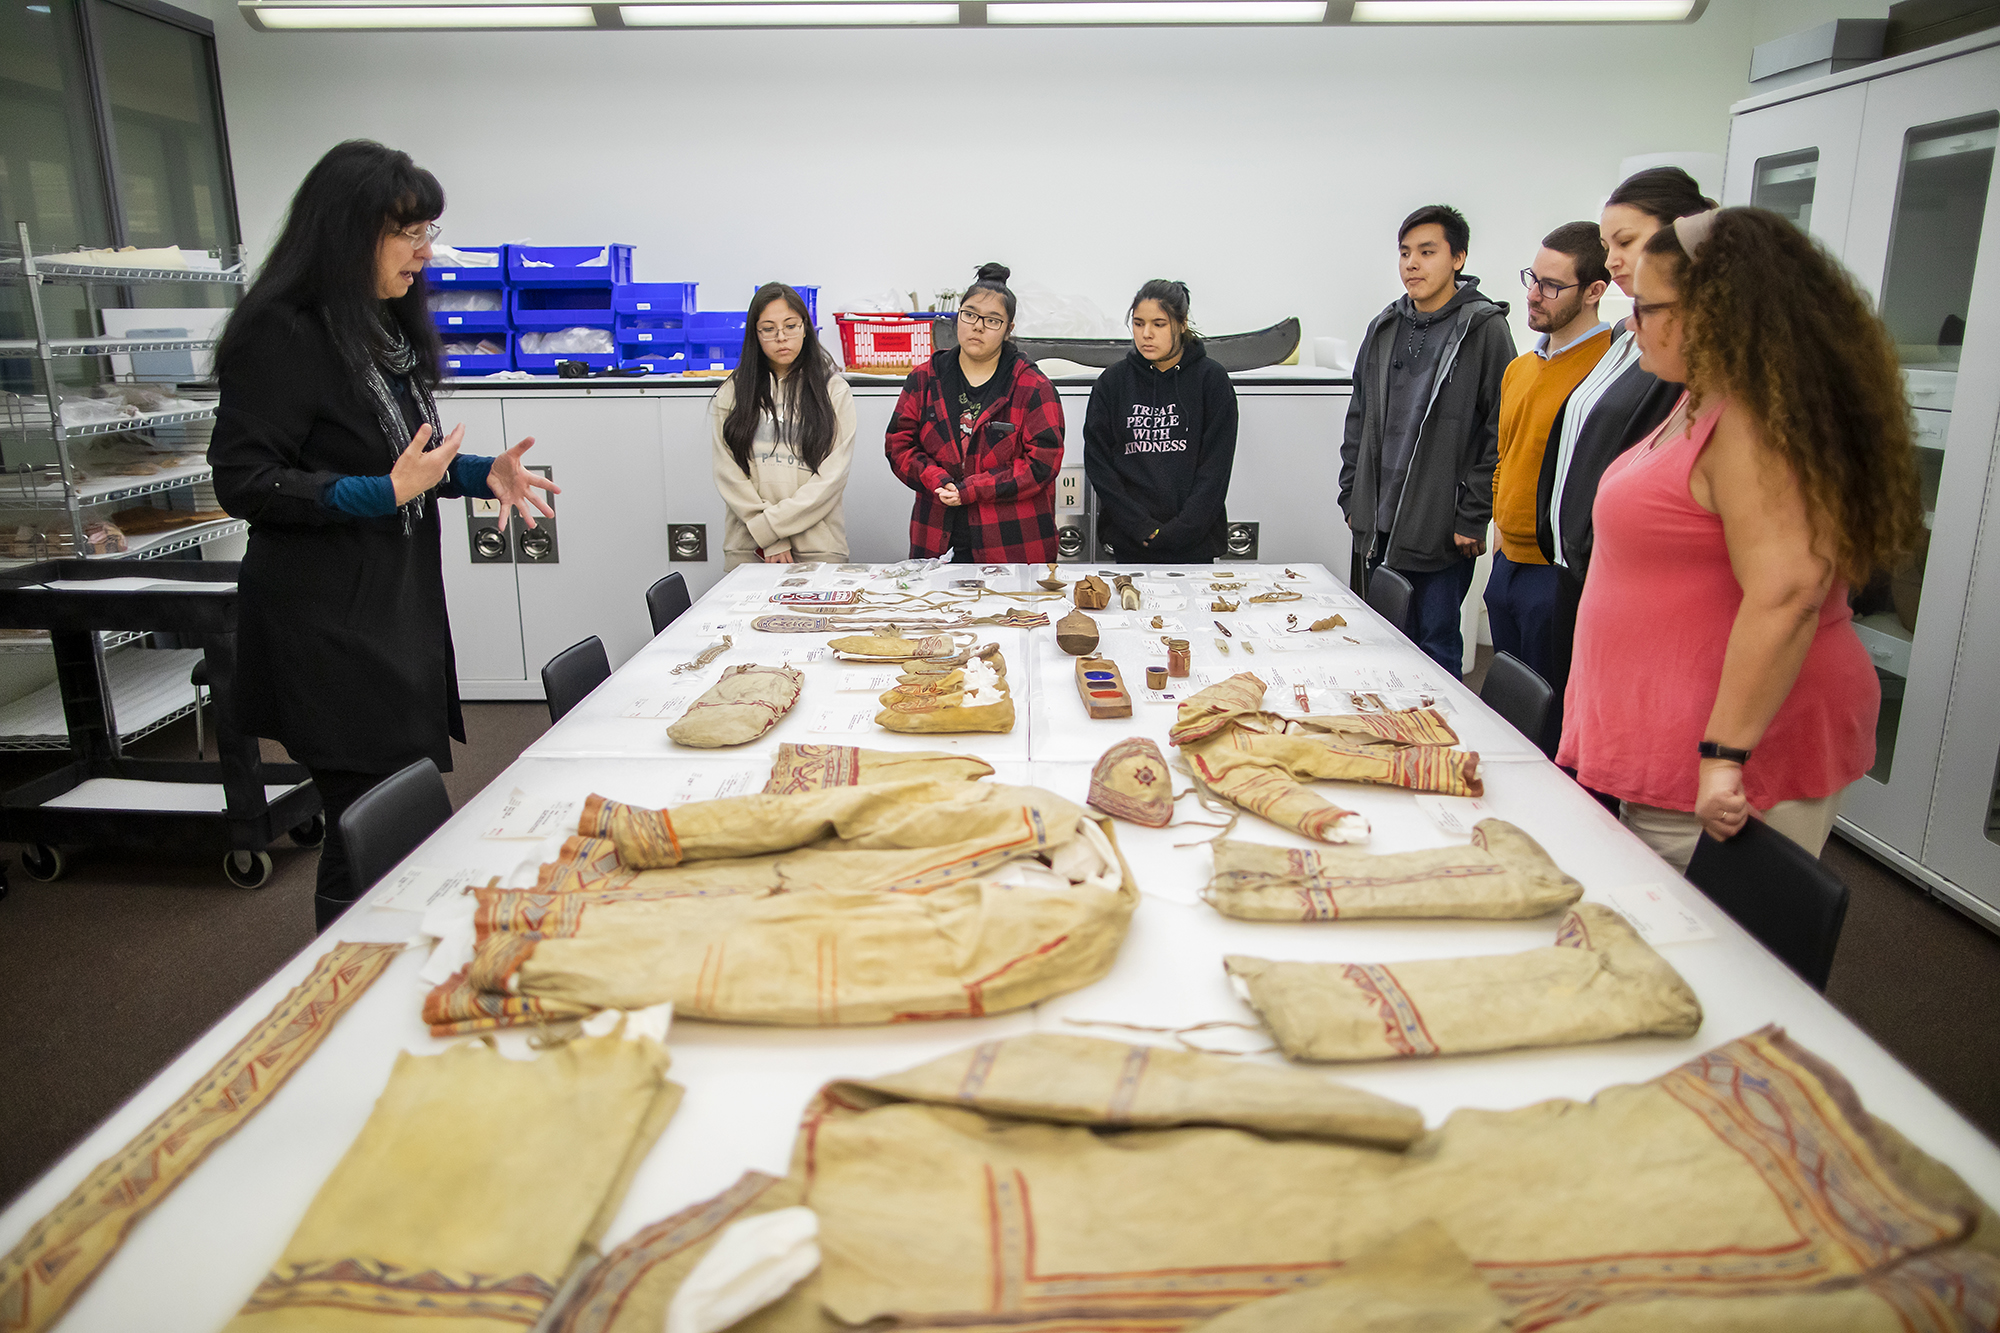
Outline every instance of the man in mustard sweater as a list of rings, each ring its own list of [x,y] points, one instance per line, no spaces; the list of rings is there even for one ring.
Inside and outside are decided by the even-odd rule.
[[[1596,223],[1567,223],[1546,236],[1531,268],[1523,270],[1531,329],[1542,335],[1535,347],[1511,361],[1503,376],[1499,414],[1498,459],[1493,476],[1493,518],[1499,536],[1485,598],[1495,650],[1509,652],[1547,679],[1552,675],[1552,619],[1556,608],[1557,572],[1540,552],[1537,537],[1537,491],[1543,456],[1553,422],[1569,395],[1611,345],[1610,326],[1599,319],[1598,306],[1608,284],[1606,253]]]

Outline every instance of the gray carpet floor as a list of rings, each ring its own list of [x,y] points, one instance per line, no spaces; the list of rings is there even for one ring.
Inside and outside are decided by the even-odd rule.
[[[312,883],[318,852],[279,846],[273,878],[259,891],[233,889],[209,858],[79,851],[66,879],[40,884],[13,866],[10,892],[0,911],[0,1202],[12,1197],[312,938]],[[1852,888],[1852,901],[1829,989],[1829,998],[1990,1135],[2000,1137],[2000,1044],[1991,1039],[1991,1014],[2000,1011],[2000,939],[1836,838],[1823,858]],[[547,726],[545,708],[537,703],[467,705],[468,747],[454,747],[457,769],[446,778],[456,806],[483,787]],[[167,757],[193,757],[192,725],[181,722],[143,741],[134,752]],[[0,756],[0,790],[47,769],[54,757]]]

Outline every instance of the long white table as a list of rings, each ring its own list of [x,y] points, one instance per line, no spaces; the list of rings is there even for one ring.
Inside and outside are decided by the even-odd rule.
[[[873,728],[874,693],[841,688],[859,668],[829,660],[825,635],[758,635],[747,624],[789,569],[741,567],[545,735],[413,854],[408,864],[477,871],[525,884],[556,843],[484,838],[517,789],[532,801],[590,793],[653,806],[761,787],[777,743],[817,741],[896,749],[955,749],[990,759],[1001,781],[1035,783],[1082,803],[1095,757],[1128,734],[1165,740],[1175,705],[1146,698],[1144,666],[1164,660],[1149,619],[1158,613],[1194,644],[1194,677],[1173,692],[1246,669],[1274,681],[1266,705],[1290,713],[1301,685],[1314,711],[1347,711],[1347,689],[1430,696],[1480,753],[1490,813],[1525,828],[1599,901],[1636,887],[1659,887],[1695,916],[1711,937],[1661,947],[1700,997],[1706,1018],[1696,1037],[1337,1067],[1330,1075],[1419,1107],[1433,1127],[1457,1107],[1508,1108],[1652,1078],[1712,1047],[1773,1022],[1843,1071],[1868,1105],[1991,1200],[2000,1200],[2000,1150],[1683,881],[1458,682],[1449,680],[1320,566],[1293,566],[1299,580],[1262,565],[1247,596],[1282,582],[1303,600],[1211,614],[1207,580],[1147,576],[1141,612],[1101,612],[1102,652],[1116,659],[1138,702],[1131,720],[1090,721],[1073,688],[1073,660],[1055,647],[1052,629],[976,631],[1003,647],[1020,718],[1007,736],[908,737]],[[1255,1022],[1225,983],[1219,959],[1236,952],[1279,958],[1379,962],[1517,951],[1550,943],[1555,922],[1383,921],[1285,924],[1230,921],[1199,901],[1210,853],[1178,845],[1214,832],[1203,828],[1144,829],[1120,822],[1116,836],[1144,896],[1114,970],[1100,982],[1025,1011],[979,1019],[879,1028],[779,1030],[676,1020],[668,1042],[686,1100],[634,1181],[606,1243],[728,1186],[745,1168],[784,1173],[800,1108],[824,1081],[900,1070],[970,1043],[1040,1029],[1148,1039],[1095,1021],[1173,1027],[1220,1019]],[[363,1125],[399,1051],[438,1052],[420,1017],[426,950],[413,946],[362,998],[279,1094],[142,1223],[61,1325],[64,1330],[212,1330],[229,1318],[279,1254],[321,1183]],[[419,917],[378,906],[394,874],[108,1119],[0,1216],[1,1250],[182,1094],[339,940],[410,939]],[[759,742],[727,752],[682,751],[664,738],[663,699],[699,694],[727,664],[786,658],[808,679],[798,707]],[[1321,790],[1373,822],[1372,850],[1386,852],[1452,844],[1409,792],[1342,783]],[[671,673],[726,631],[736,647],[697,676]],[[1232,836],[1282,845],[1314,845],[1248,815]],[[1288,613],[1303,625],[1336,612],[1351,622],[1345,630],[1283,636]],[[1012,566],[989,585],[1028,589],[1035,571]],[[1227,657],[1214,648],[1216,619],[1235,631]],[[806,576],[822,587],[855,576],[828,569]],[[973,572],[962,567],[928,576],[932,587]],[[1187,799],[1181,817],[1207,818]]]

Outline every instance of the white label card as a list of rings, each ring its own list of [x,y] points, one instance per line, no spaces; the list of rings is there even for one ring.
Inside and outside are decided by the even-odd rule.
[[[575,799],[559,800],[533,797],[516,787],[500,813],[481,836],[488,839],[517,840],[556,837],[575,832],[577,827],[577,810],[581,802]]]
[[[424,912],[438,903],[459,895],[476,884],[481,884],[491,877],[491,873],[468,870],[449,870],[432,866],[410,865],[405,867],[389,885],[385,896],[374,905],[388,909]]]
[[[1630,921],[1645,941],[1655,947],[1714,938],[1713,933],[1672,887],[1656,884],[1614,886],[1596,895]]]
[[[800,664],[817,663],[828,659],[831,650],[824,646],[812,647],[796,646],[788,646],[781,650],[781,663],[788,666]]]
[[[640,696],[620,708],[618,715],[623,718],[647,720],[677,720],[698,696],[698,690],[684,688],[674,691]]]
[[[708,763],[688,765],[684,771],[675,775],[667,802],[670,809],[690,802],[711,800],[751,794],[761,791],[769,776],[769,767],[742,766]]]
[[[899,680],[900,672],[894,668],[847,668],[840,671],[836,688],[837,692],[881,694],[895,687]]]
[[[696,632],[705,635],[739,634],[744,632],[745,626],[743,620],[727,618],[711,618],[700,621],[696,626]]]
[[[873,703],[865,707],[842,707],[824,708],[817,711],[808,730],[816,734],[846,735],[867,732],[873,729],[873,720],[879,710]]]
[[[1494,811],[1486,801],[1477,798],[1430,794],[1416,794],[1414,799],[1419,809],[1442,830],[1449,834],[1469,837],[1479,821],[1494,816]]]

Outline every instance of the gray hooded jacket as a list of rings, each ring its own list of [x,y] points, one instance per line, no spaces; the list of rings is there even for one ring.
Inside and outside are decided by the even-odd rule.
[[[1477,290],[1477,278],[1461,277],[1456,312],[1447,329],[1400,495],[1394,498],[1384,563],[1399,570],[1421,573],[1440,571],[1460,558],[1453,536],[1483,539],[1491,516],[1502,376],[1516,353],[1504,302],[1495,302]],[[1367,553],[1375,545],[1389,374],[1403,298],[1387,307],[1372,321],[1360,345],[1353,371],[1354,390],[1345,423],[1338,500],[1353,532],[1356,555]]]

